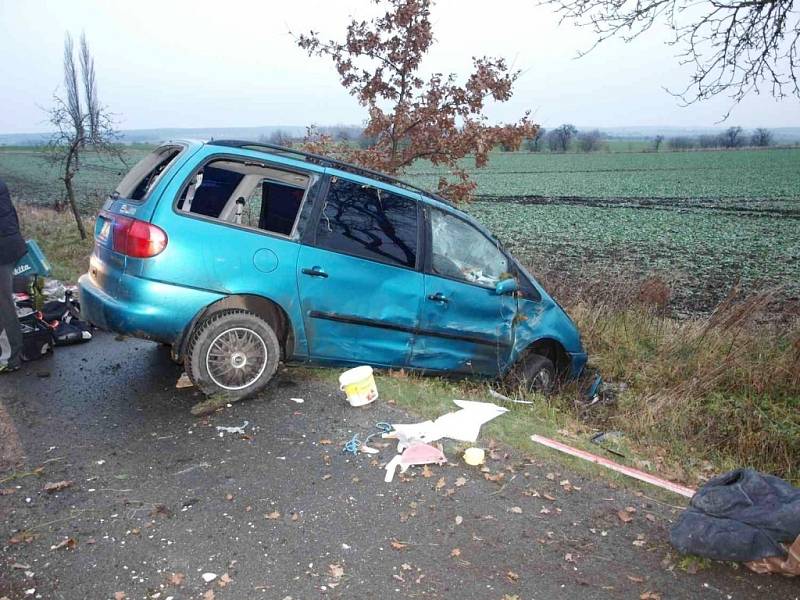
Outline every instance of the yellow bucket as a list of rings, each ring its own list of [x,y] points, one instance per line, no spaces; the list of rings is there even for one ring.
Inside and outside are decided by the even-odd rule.
[[[378,393],[375,381],[373,375],[373,369],[369,366],[360,366],[343,372],[339,377],[340,389],[345,392],[347,399],[351,406],[357,407],[371,403],[378,398]]]

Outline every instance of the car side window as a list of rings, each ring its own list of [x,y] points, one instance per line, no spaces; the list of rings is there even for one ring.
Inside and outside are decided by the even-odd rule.
[[[501,280],[510,277],[508,259],[496,244],[467,222],[445,212],[431,208],[430,212],[431,240],[431,271],[435,274],[493,288]]]
[[[376,188],[337,177],[332,177],[316,232],[316,246],[323,248],[389,264],[412,268],[416,266],[417,248],[417,201]]]

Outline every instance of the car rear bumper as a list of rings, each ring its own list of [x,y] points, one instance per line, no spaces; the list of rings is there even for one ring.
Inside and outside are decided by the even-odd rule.
[[[122,274],[119,278],[114,295],[109,295],[95,283],[88,273],[79,278],[79,289],[82,317],[102,329],[130,336],[172,344],[179,339],[187,325],[204,307],[224,297],[218,293],[172,285]]]

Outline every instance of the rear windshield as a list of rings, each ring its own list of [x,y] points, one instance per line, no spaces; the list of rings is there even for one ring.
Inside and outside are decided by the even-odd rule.
[[[134,201],[144,201],[164,173],[180,154],[184,150],[184,146],[178,145],[166,145],[158,148],[147,155],[134,166],[122,180],[115,190],[119,197]]]

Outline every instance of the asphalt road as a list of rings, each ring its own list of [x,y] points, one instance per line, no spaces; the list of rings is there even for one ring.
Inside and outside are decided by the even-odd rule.
[[[18,473],[42,466],[44,472],[3,482],[0,498],[0,598],[94,599],[113,598],[379,598],[540,599],[565,598],[799,598],[800,582],[716,564],[691,575],[680,568],[667,542],[667,532],[678,511],[663,502],[574,474],[555,461],[546,463],[500,449],[488,463],[490,474],[463,464],[452,445],[445,445],[450,464],[412,470],[387,485],[381,467],[394,453],[394,445],[385,447],[376,458],[343,454],[340,446],[355,433],[366,435],[376,421],[414,422],[384,398],[364,409],[349,408],[333,384],[297,369],[282,369],[271,390],[260,399],[239,403],[206,418],[192,417],[188,409],[200,398],[193,389],[174,389],[181,370],[169,362],[162,347],[100,334],[90,344],[57,350],[55,356],[0,379],[0,446],[6,459],[19,461]],[[64,480],[75,482],[63,491],[45,493],[43,485]],[[215,426],[239,426],[248,421],[244,436],[220,432]],[[628,506],[635,510],[627,524],[617,514]],[[207,583],[202,574],[217,575]]]

